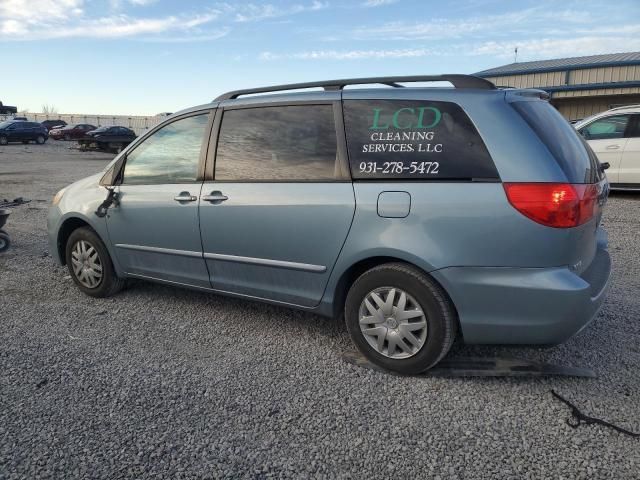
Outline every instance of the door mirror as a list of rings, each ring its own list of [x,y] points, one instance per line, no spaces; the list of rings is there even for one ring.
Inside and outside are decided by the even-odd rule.
[[[600,168],[601,172],[603,172],[611,167],[609,162],[602,162],[604,163],[600,163]]]
[[[121,178],[121,174],[126,160],[126,154],[123,154],[107,171],[101,179],[99,184],[105,187],[112,186],[118,184]]]

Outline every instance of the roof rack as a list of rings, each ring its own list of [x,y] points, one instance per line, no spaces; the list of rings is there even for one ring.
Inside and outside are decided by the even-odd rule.
[[[640,107],[640,104],[631,104],[629,105],[628,105],[616,107],[613,108],[608,110],[609,111],[619,110],[631,108],[636,108]]]
[[[448,81],[456,88],[463,89],[478,89],[491,90],[496,88],[494,84],[487,80],[473,75],[453,74],[446,74],[444,75],[418,76],[399,76],[343,79],[315,82],[279,85],[275,86],[231,91],[218,96],[214,101],[220,101],[237,98],[244,95],[292,90],[321,87],[326,91],[338,91],[349,85],[378,84],[386,85],[398,88],[404,87],[399,83],[426,82]]]

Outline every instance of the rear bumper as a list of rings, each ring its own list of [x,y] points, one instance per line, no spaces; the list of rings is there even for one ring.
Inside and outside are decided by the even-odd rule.
[[[465,343],[474,344],[555,344],[562,343],[585,327],[597,314],[606,296],[610,281],[611,263],[608,251],[600,245],[589,268],[579,275],[566,267],[556,268],[509,268],[455,267],[439,270],[431,273],[446,289],[456,306]]]

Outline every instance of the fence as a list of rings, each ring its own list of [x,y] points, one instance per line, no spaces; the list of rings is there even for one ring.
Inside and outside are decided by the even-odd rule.
[[[167,117],[163,115],[153,116],[125,116],[97,115],[73,114],[56,114],[34,113],[19,113],[14,116],[26,117],[30,121],[41,122],[47,120],[63,120],[68,124],[89,124],[97,127],[104,126],[111,126],[115,125],[127,127],[133,130],[137,135],[141,135],[151,128],[158,124]],[[12,119],[14,115],[0,115],[0,121]]]

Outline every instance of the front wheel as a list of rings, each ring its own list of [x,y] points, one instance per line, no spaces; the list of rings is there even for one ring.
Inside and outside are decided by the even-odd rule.
[[[348,293],[345,306],[345,319],[350,336],[359,350],[369,361],[383,368],[405,374],[418,374],[432,367],[444,357],[453,343],[457,330],[457,320],[455,310],[446,294],[438,284],[419,270],[409,265],[400,263],[389,263],[372,268],[360,276],[351,287]]]
[[[89,228],[83,227],[72,232],[66,244],[66,261],[68,269],[73,280],[81,291],[88,295],[101,298],[113,295],[123,288],[125,280],[117,277],[110,257],[104,244],[95,232]]]
[[[5,136],[0,136],[0,145],[7,145],[8,143],[8,138]]]
[[[66,141],[70,141],[71,140],[71,136],[69,134],[65,134],[64,136],[64,140]]]

